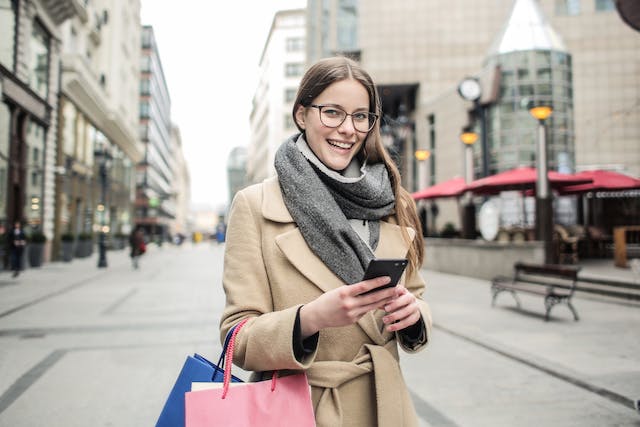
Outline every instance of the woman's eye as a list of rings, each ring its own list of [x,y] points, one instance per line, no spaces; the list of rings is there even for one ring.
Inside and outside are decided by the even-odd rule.
[[[354,113],[353,116],[354,119],[358,121],[363,121],[367,120],[368,116],[368,114],[366,113]]]
[[[324,109],[324,113],[331,116],[340,116],[341,114],[342,113],[338,110],[332,109]]]

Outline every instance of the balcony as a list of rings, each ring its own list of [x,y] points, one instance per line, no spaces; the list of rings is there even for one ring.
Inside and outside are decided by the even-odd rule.
[[[49,15],[56,24],[59,25],[68,19],[77,16],[83,23],[87,23],[88,17],[85,6],[79,0],[41,0],[41,4],[45,7]]]

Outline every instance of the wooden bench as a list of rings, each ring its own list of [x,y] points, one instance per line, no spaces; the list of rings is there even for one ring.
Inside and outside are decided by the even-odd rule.
[[[549,321],[550,311],[556,304],[563,303],[567,305],[573,314],[575,321],[579,320],[578,314],[571,302],[575,290],[580,267],[559,265],[538,265],[519,262],[514,265],[514,277],[498,276],[493,279],[491,287],[492,297],[492,306],[495,306],[497,296],[504,291],[510,292],[516,301],[518,308],[522,307],[516,292],[522,292],[544,296],[544,304],[546,308],[545,321]]]

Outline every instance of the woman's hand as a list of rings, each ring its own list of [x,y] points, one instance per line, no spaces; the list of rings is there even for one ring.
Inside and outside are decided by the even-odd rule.
[[[403,286],[399,285],[394,288],[396,294],[394,299],[382,308],[388,313],[382,319],[386,326],[386,330],[390,332],[401,330],[415,324],[420,319],[421,314],[416,297]]]
[[[389,283],[391,278],[384,276],[349,285],[345,285],[327,292],[302,307],[300,311],[300,319],[303,338],[309,337],[322,329],[330,327],[338,327],[350,325],[356,322],[369,311],[381,308],[390,303],[396,295],[396,288],[389,288],[363,295],[366,292]]]

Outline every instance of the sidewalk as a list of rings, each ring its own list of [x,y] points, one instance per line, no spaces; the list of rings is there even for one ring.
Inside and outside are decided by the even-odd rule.
[[[41,267],[33,268],[28,267],[20,273],[18,277],[11,277],[11,271],[4,270],[0,272],[0,317],[7,315],[11,312],[21,309],[26,304],[30,305],[36,303],[41,298],[69,291],[84,283],[107,273],[108,270],[131,269],[131,263],[128,250],[107,251],[108,268],[98,268],[98,255],[97,251],[87,258],[76,258],[69,262],[60,261],[44,263]]]
[[[544,322],[544,301],[539,297],[520,294],[523,310],[518,310],[512,297],[507,293],[500,296],[495,307],[491,307],[490,281],[423,270],[427,285],[425,297],[433,310],[434,336],[427,362],[406,356],[402,362],[410,371],[421,369],[421,376],[406,379],[410,386],[425,401],[447,416],[446,420],[432,425],[500,425],[559,425],[563,426],[638,425],[640,416],[632,407],[640,400],[640,341],[638,333],[640,322],[640,305],[599,301],[575,296],[574,303],[581,320],[575,323],[569,310],[563,305],[556,306],[551,313],[551,321]],[[607,265],[598,262],[588,264],[585,269],[587,274],[610,277],[611,273]],[[530,372],[528,380],[512,380],[514,365]],[[503,362],[478,364],[475,359],[488,352]],[[625,280],[624,273],[617,280]]]
[[[68,263],[54,262],[28,270],[13,280],[8,272],[0,273],[1,362],[13,369],[0,369],[0,384],[10,387],[4,412],[0,412],[0,426],[28,425],[26,413],[33,419],[64,419],[59,408],[75,415],[63,425],[80,425],[87,420],[99,420],[99,425],[124,425],[121,420],[139,420],[138,425],[151,425],[185,355],[196,349],[207,357],[218,355],[217,320],[225,302],[219,285],[222,262],[222,247],[202,245],[192,247],[151,246],[140,270],[133,270],[127,251],[108,251],[108,269],[97,268],[97,255]],[[604,425],[639,426],[640,416],[631,406],[640,398],[640,341],[637,330],[640,322],[640,305],[606,302],[576,295],[573,302],[581,318],[577,323],[564,305],[554,307],[550,321],[544,322],[544,302],[537,296],[520,295],[523,309],[518,311],[510,294],[502,294],[492,308],[489,281],[423,270],[427,285],[425,296],[433,311],[434,327],[431,346],[415,356],[401,353],[402,368],[423,427],[494,426],[600,427]],[[611,260],[584,263],[582,273],[628,280],[633,277],[631,271],[614,268]],[[91,381],[78,381],[79,377],[96,366]],[[134,391],[153,385],[143,398]],[[55,392],[62,387],[71,387],[61,396]],[[44,369],[40,376],[31,376],[36,368]],[[102,395],[95,395],[99,384]]]

